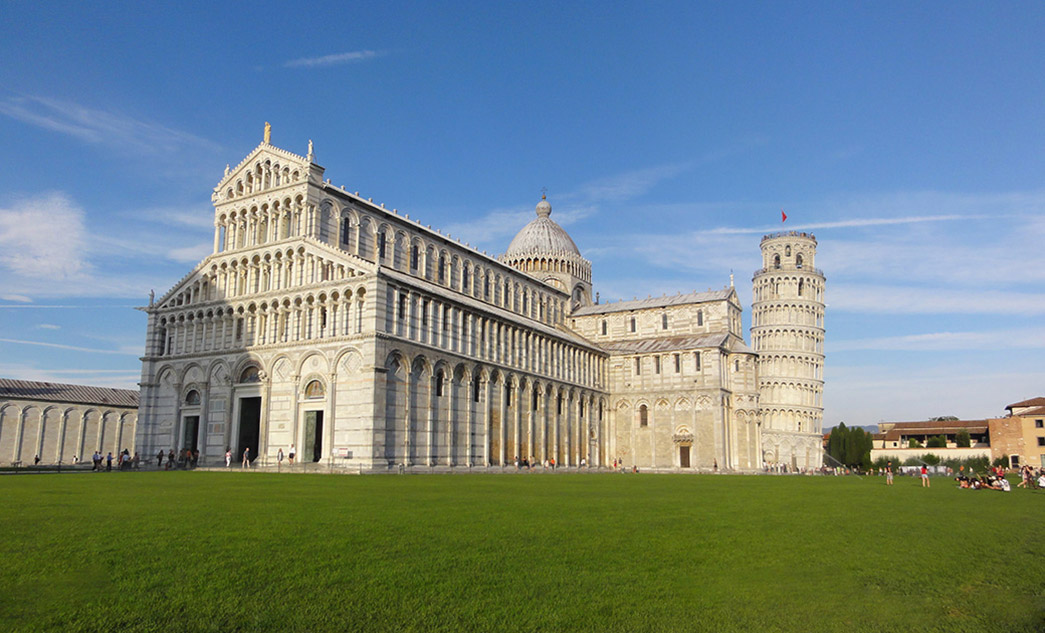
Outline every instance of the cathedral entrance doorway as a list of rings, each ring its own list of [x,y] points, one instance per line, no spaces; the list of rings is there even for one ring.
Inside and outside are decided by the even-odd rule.
[[[197,450],[198,446],[199,426],[199,416],[185,416],[183,423],[183,434],[182,449],[187,449],[193,451]]]
[[[307,411],[305,414],[305,439],[303,443],[304,459],[305,462],[318,462],[322,455],[323,415],[323,411]]]
[[[690,468],[690,445],[680,445],[679,448],[679,463],[681,468]]]
[[[245,450],[250,447],[250,457],[252,461],[259,455],[260,421],[261,417],[261,397],[248,397],[239,399],[239,416],[237,454],[237,458],[241,460]]]

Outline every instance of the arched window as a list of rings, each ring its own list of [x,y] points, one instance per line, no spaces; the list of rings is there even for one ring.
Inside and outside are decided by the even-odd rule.
[[[796,257],[796,264],[797,268],[802,268],[803,264],[803,258],[801,254],[797,254]]]
[[[411,252],[411,270],[417,271],[419,265],[419,247],[413,244]]]
[[[462,291],[467,293],[469,284],[469,269],[466,265],[462,270]]]
[[[639,424],[642,428],[648,426],[648,409],[647,405],[643,404],[639,406]]]
[[[734,370],[735,372],[739,372],[740,368],[739,364],[739,360],[735,360],[734,366]]]
[[[702,310],[698,310],[697,317],[697,325],[699,326],[703,326],[703,312]]]
[[[313,380],[306,385],[305,392],[305,399],[322,399],[325,395],[325,390],[323,384],[317,380]]]
[[[345,245],[349,244],[350,218],[348,217],[342,217],[341,244]]]
[[[804,285],[804,280],[799,280],[798,289],[798,296],[802,297],[803,293]]]
[[[781,263],[781,259],[779,254],[778,254],[774,256],[774,267],[776,268],[780,268]]]
[[[630,320],[630,331],[632,332],[636,332],[636,320],[633,316]]]
[[[258,368],[252,365],[244,369],[240,377],[240,383],[247,383],[260,382],[261,380]]]
[[[606,320],[602,320],[601,323],[601,331],[602,335],[607,335],[608,328]]]
[[[668,317],[666,313],[662,315],[662,329],[668,329]]]
[[[785,256],[790,257],[791,255],[791,248],[790,246],[786,246],[785,251]]]
[[[185,404],[189,406],[196,406],[200,405],[201,399],[199,392],[196,390],[190,390],[186,395]]]

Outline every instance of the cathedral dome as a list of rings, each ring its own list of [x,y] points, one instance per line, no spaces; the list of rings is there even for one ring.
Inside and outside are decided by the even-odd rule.
[[[537,254],[553,254],[568,253],[580,256],[578,248],[565,230],[550,218],[551,206],[543,196],[541,201],[536,208],[536,213],[538,217],[525,226],[513,239],[504,255],[505,258],[514,258]]]

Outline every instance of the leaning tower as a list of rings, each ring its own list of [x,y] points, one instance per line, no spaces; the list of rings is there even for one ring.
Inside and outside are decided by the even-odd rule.
[[[819,467],[822,463],[824,300],[825,276],[815,266],[816,238],[811,234],[791,231],[765,235],[760,242],[764,266],[754,274],[751,336],[752,344],[758,356],[758,372],[763,454],[766,462],[799,469]]]

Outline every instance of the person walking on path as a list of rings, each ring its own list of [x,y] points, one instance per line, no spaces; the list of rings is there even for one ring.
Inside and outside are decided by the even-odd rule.
[[[162,465],[164,454],[164,453],[161,448],[157,455],[157,468],[159,469]]]
[[[891,461],[888,460],[886,470],[886,484],[890,486],[893,485],[893,472],[892,465]]]
[[[289,450],[288,456],[290,465],[293,465],[295,457],[295,446],[296,445],[292,444]]]
[[[282,448],[278,449],[277,457],[278,464],[280,467],[284,458],[284,453]]]
[[[244,468],[248,468],[250,465],[250,449],[248,446],[244,451],[243,455],[242,466]]]
[[[225,455],[226,468],[230,468],[231,464],[232,455],[230,446],[229,448],[228,446]]]
[[[927,466],[923,464],[920,471],[921,473],[921,483],[922,487],[931,487],[929,479],[928,471]]]
[[[113,459],[111,451],[107,453],[106,462],[106,472],[111,472],[112,464],[112,459]]]

